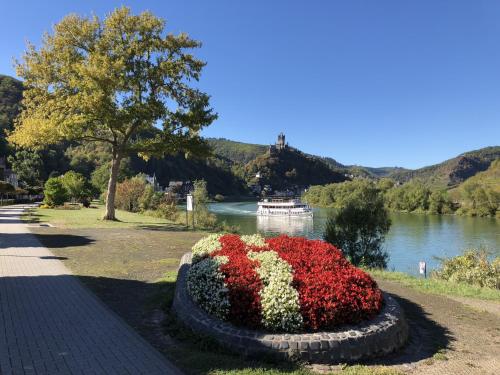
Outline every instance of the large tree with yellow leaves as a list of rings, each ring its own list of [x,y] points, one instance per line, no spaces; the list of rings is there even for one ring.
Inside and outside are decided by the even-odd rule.
[[[198,134],[203,127],[209,125],[216,117],[209,105],[209,96],[195,87],[192,82],[198,80],[205,63],[192,55],[189,51],[200,46],[199,42],[191,39],[185,34],[173,35],[165,33],[165,21],[148,12],[133,16],[128,8],[123,7],[115,10],[102,20],[95,16],[90,18],[70,15],[54,26],[53,33],[45,35],[39,50],[30,44],[21,61],[17,63],[17,74],[23,78],[25,87],[23,102],[23,110],[17,119],[14,131],[9,135],[9,141],[20,147],[39,148],[65,140],[103,142],[111,145],[112,158],[104,219],[115,220],[114,202],[120,161],[127,154],[136,153],[144,157],[157,156],[182,150],[187,153],[200,154],[206,153],[208,149]]]

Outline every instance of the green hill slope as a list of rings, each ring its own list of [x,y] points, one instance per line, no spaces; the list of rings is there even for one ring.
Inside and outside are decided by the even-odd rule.
[[[257,157],[265,153],[268,149],[268,147],[263,145],[251,144],[233,141],[223,138],[207,138],[208,143],[216,155],[220,156],[233,162],[246,164]]]
[[[295,186],[306,186],[346,181],[346,177],[341,173],[332,169],[326,164],[317,158],[309,156],[295,149],[288,149],[275,154],[267,153],[258,157],[245,165],[245,179],[250,182],[255,181],[256,173],[260,174],[260,183],[264,185],[270,185],[275,189],[281,190]]]
[[[406,182],[412,179],[419,179],[434,187],[451,187],[456,186],[468,178],[473,176],[479,172],[486,170],[490,165],[492,161],[500,157],[500,146],[492,146],[464,153],[454,158],[445,161],[441,163],[415,170],[405,171],[392,173],[388,176],[400,182]]]
[[[459,213],[477,216],[500,216],[500,158],[492,162],[488,169],[471,177],[454,189],[450,190],[449,194],[455,202],[459,202],[460,206]]]

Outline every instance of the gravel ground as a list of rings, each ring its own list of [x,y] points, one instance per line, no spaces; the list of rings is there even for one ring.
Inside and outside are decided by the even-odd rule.
[[[482,301],[463,298],[452,298],[429,294],[425,294],[392,282],[378,281],[381,288],[397,297],[404,308],[412,329],[412,340],[404,353],[392,361],[401,362],[399,366],[410,373],[423,374],[451,374],[455,375],[466,374],[498,374],[500,367],[500,316],[494,313],[498,310],[499,304],[492,301]]]

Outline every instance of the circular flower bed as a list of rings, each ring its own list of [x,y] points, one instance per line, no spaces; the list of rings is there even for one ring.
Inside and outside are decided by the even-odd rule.
[[[246,236],[213,234],[199,241],[193,248],[193,263],[187,276],[188,291],[195,302],[204,310],[210,314],[239,326],[244,326],[278,332],[293,332],[327,330],[342,324],[353,324],[373,317],[381,310],[383,298],[380,290],[373,279],[366,273],[355,267],[344,258],[340,250],[323,241],[284,236],[266,239],[258,235]]]

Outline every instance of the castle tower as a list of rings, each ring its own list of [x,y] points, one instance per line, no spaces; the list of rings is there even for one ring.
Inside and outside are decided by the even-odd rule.
[[[283,150],[286,148],[285,135],[282,131],[278,136],[278,140],[276,144],[277,151],[278,150]]]

